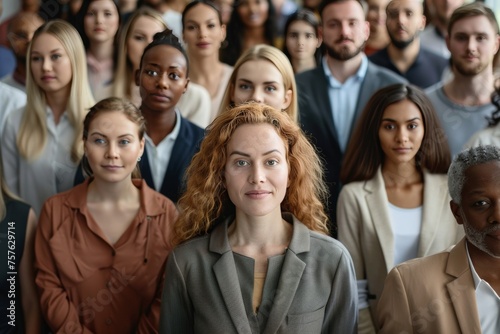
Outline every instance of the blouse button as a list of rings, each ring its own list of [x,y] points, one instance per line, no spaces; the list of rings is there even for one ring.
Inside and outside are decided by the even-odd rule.
[[[112,320],[109,318],[107,318],[105,322],[106,324],[106,325],[110,326],[112,324]]]

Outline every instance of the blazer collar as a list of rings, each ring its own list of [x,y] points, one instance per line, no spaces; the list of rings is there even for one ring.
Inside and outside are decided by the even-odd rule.
[[[276,333],[283,322],[293,300],[304,270],[306,265],[296,254],[306,252],[310,250],[310,232],[307,227],[297,220],[293,215],[284,213],[283,218],[293,224],[293,230],[292,239],[285,256],[284,262],[282,268],[284,275],[280,275],[280,280],[274,298],[274,302],[269,315],[264,334]],[[220,259],[214,264],[213,268],[220,290],[229,313],[235,327],[239,333],[252,333],[251,328],[249,324],[242,297],[236,268],[232,251],[228,241],[227,230],[229,223],[233,219],[232,217],[227,219],[213,230],[210,237],[209,250],[216,253],[221,254]]]
[[[450,252],[446,267],[446,273],[456,278],[447,284],[447,289],[449,294],[448,298],[450,299],[456,314],[462,333],[481,333],[480,322],[479,322],[475,292],[475,288],[466,252],[464,237]]]
[[[366,198],[367,205],[371,213],[372,223],[376,232],[383,255],[387,273],[393,267],[394,257],[394,239],[388,206],[389,204],[384,182],[381,171],[381,167],[380,166],[375,175],[372,179],[365,181],[364,188],[367,193]]]

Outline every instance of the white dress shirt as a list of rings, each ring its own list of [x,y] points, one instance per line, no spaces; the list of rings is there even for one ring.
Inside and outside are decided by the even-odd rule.
[[[473,263],[472,263],[468,249],[467,242],[466,247],[468,259],[475,286],[476,303],[478,308],[478,313],[482,334],[496,334],[500,333],[500,299],[498,295],[488,282],[480,278],[475,270]]]
[[[162,139],[158,145],[155,145],[150,137],[145,133],[145,139],[148,159],[155,188],[155,190],[160,191],[166,173],[173,149],[176,140],[180,130],[181,121],[179,110],[176,109],[176,122],[172,132]]]

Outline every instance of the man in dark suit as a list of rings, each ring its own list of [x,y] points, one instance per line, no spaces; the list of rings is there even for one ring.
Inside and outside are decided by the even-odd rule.
[[[360,0],[323,0],[319,8],[322,21],[322,38],[327,53],[317,68],[300,74],[296,78],[298,89],[300,123],[324,160],[326,179],[330,192],[330,198],[326,204],[331,223],[331,233],[336,238],[335,209],[340,186],[339,176],[342,158],[347,146],[355,121],[373,93],[379,89],[394,83],[406,83],[405,79],[387,70],[370,63],[362,51],[369,35],[369,24],[365,20],[365,14]]]

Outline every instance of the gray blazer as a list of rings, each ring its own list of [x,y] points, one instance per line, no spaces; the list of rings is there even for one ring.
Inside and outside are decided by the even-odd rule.
[[[275,288],[268,289],[273,279],[272,267],[275,257],[269,258],[269,268],[264,287],[261,305],[257,314],[254,313],[250,302],[244,300],[242,290],[251,293],[253,287],[239,286],[247,273],[253,283],[253,266],[245,268],[246,274],[236,270],[235,257],[228,242],[227,231],[229,220],[217,226],[211,234],[191,240],[177,247],[170,253],[167,264],[160,319],[160,333],[174,334],[201,333],[239,333],[243,334],[260,333],[290,333],[355,333],[357,326],[357,290],[354,270],[350,256],[345,248],[338,241],[310,230],[290,214],[284,214],[283,218],[293,223],[293,234],[291,242],[284,255],[277,255],[283,259],[277,269]],[[259,329],[259,320],[262,316],[268,319],[263,324]]]
[[[329,188],[330,196],[326,204],[330,220],[333,225],[331,229],[332,235],[336,238],[335,220],[336,216],[335,212],[338,195],[341,187],[340,180],[340,170],[344,153],[341,149],[338,142],[338,135],[334,123],[329,96],[329,83],[324,71],[322,61],[317,68],[300,73],[296,77],[299,107],[299,121],[304,131],[309,137],[320,155],[324,159],[325,167],[325,177]],[[405,79],[389,70],[368,62],[367,72],[361,85],[354,116],[350,129],[351,133],[359,116],[373,94],[378,90],[389,85],[399,83],[407,83]]]

